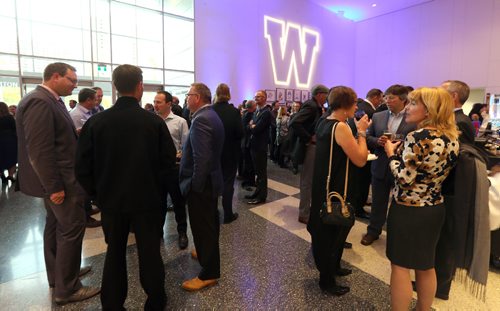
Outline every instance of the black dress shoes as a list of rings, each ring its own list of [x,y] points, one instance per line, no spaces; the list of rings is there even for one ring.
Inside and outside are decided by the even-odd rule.
[[[54,299],[57,304],[62,305],[69,303],[74,302],[82,301],[95,296],[101,292],[100,288],[89,287],[87,286],[83,286],[77,291],[69,296],[64,298],[56,297]]]
[[[182,232],[180,234],[179,232],[178,245],[181,250],[182,250],[186,249],[188,245],[188,238],[186,233]]]
[[[249,195],[245,195],[244,198],[247,199],[255,199],[256,198],[256,194],[251,194]]]
[[[352,274],[352,270],[350,269],[344,268],[340,268],[338,269],[337,270],[336,275],[339,276],[346,276]]]
[[[102,222],[99,220],[97,220],[92,217],[88,216],[87,218],[86,225],[87,228],[94,228],[98,227],[102,225]]]
[[[364,211],[360,211],[355,213],[356,218],[367,219],[369,220],[370,218],[370,214],[369,214]]]
[[[239,214],[237,213],[233,213],[229,218],[225,218],[223,222],[224,224],[228,224],[234,221],[238,218]]]
[[[350,288],[345,286],[336,285],[329,287],[325,288],[321,287],[323,291],[336,296],[341,296],[349,292],[350,290]]]
[[[254,205],[263,203],[267,200],[263,199],[256,199],[249,201],[246,203]]]
[[[343,248],[346,249],[352,249],[352,243],[348,242],[344,242],[344,244]]]
[[[374,241],[379,239],[379,237],[378,236],[374,236],[369,234],[365,234],[362,239],[361,242],[361,244],[367,246],[371,245]]]

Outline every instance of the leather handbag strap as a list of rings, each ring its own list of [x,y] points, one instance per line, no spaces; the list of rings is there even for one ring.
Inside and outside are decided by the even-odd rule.
[[[330,150],[329,165],[326,188],[327,202],[329,202],[330,192],[331,170],[332,170],[333,148],[335,131],[337,126],[340,121],[336,121],[338,122],[332,127],[331,138]],[[345,176],[344,193],[342,198],[345,202],[346,198],[346,197],[348,181],[349,159],[347,156],[346,165],[346,172]],[[334,195],[335,197],[335,192]]]

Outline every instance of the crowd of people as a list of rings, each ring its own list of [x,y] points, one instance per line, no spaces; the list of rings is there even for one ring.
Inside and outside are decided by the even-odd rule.
[[[472,173],[479,182],[486,169],[483,158],[466,148],[473,148],[476,133],[472,122],[476,114],[466,117],[461,108],[469,96],[469,87],[461,81],[450,80],[437,87],[413,88],[395,83],[386,90],[372,89],[363,100],[350,87],[315,85],[311,90],[311,98],[303,103],[268,104],[265,90],[257,90],[254,97],[236,108],[231,103],[230,87],[223,83],[217,86],[214,98],[205,83],[192,83],[182,108],[178,98],[163,90],[158,91],[152,104],[140,106],[144,89],[141,69],[131,65],[117,66],[111,75],[119,97],[110,109],[102,108],[102,88],[82,88],[69,113],[61,97],[71,95],[78,82],[76,69],[67,63],[52,63],[45,68],[42,84],[23,98],[17,107],[16,121],[5,103],[0,103],[0,134],[2,179],[13,181],[18,162],[17,187],[25,194],[43,198],[47,214],[44,236],[44,251],[48,282],[57,304],[80,301],[100,294],[103,309],[122,309],[127,295],[126,249],[129,232],[136,234],[141,284],[147,296],[145,310],[161,310],[166,306],[165,275],[160,248],[170,198],[177,225],[179,249],[188,248],[187,225],[188,214],[194,245],[190,255],[199,261],[201,269],[197,276],[182,283],[184,290],[195,291],[217,284],[220,278],[219,221],[218,197],[222,196],[223,224],[230,224],[240,216],[233,209],[234,186],[237,175],[248,194],[244,196],[248,204],[266,203],[268,192],[267,159],[300,175],[300,201],[297,221],[306,224],[312,239],[312,251],[319,274],[319,288],[337,297],[351,290],[336,280],[353,272],[341,266],[342,250],[353,246],[346,242],[351,226],[324,223],[323,209],[330,191],[341,193],[350,204],[356,217],[368,219],[367,231],[359,242],[366,247],[377,241],[387,220],[387,256],[391,262],[391,305],[394,310],[408,310],[414,286],[418,296],[418,310],[429,310],[435,297],[447,299],[455,269],[471,270],[470,261],[454,259],[472,256],[486,247],[476,245],[457,251],[455,222],[459,211],[455,207],[459,191],[455,185],[459,173],[453,170],[464,151],[484,164]],[[107,246],[101,288],[83,286],[79,279],[92,268],[80,267],[84,227],[102,226]],[[468,276],[484,288],[486,281],[481,274]],[[371,189],[371,214],[364,210]],[[469,189],[477,200],[483,198],[479,189]],[[416,281],[412,284],[409,270],[415,270]],[[101,212],[100,222],[90,216]],[[471,210],[485,207],[472,204]],[[368,161],[371,152],[376,159]]]

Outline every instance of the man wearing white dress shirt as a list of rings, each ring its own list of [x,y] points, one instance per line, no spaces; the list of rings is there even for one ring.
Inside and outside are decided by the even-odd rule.
[[[81,129],[85,123],[93,114],[93,110],[97,104],[96,95],[96,91],[92,89],[88,88],[83,88],[78,95],[78,103],[69,113],[72,119],[74,125],[78,134],[80,134]],[[86,228],[93,228],[101,226],[102,222],[90,216],[99,212],[99,210],[93,210],[90,198],[86,197],[84,205],[86,214]]]
[[[154,101],[154,107],[157,114],[159,116],[164,120],[168,128],[177,152],[177,162],[181,161],[180,160],[182,148],[188,136],[189,131],[187,123],[185,119],[177,115],[172,112],[172,96],[169,92],[163,91],[158,91]],[[178,244],[180,249],[184,249],[188,246],[186,213],[185,200],[180,191],[179,184],[179,166],[176,164],[176,171],[169,174],[168,179],[166,192],[162,199],[166,200],[162,203],[162,223],[163,225],[166,217],[167,207],[166,197],[169,193],[174,206],[174,211],[177,224],[177,230],[179,235]]]
[[[92,115],[92,111],[96,105],[96,91],[92,89],[88,88],[83,88],[78,95],[78,103],[75,108],[70,111],[70,115],[77,131],[79,133],[84,124]]]

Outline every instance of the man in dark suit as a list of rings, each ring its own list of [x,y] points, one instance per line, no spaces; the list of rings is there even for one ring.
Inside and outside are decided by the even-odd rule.
[[[221,166],[221,157],[224,141],[224,127],[221,120],[211,106],[211,93],[208,87],[201,83],[193,83],[187,95],[187,107],[192,114],[192,122],[188,138],[183,148],[180,169],[180,188],[182,193],[187,199],[189,216],[197,257],[202,268],[198,276],[192,279],[183,282],[182,286],[185,290],[194,291],[216,284],[220,274],[219,231],[219,218],[217,206],[218,196],[223,192],[224,184]]]
[[[367,142],[370,149],[374,151],[378,158],[371,164],[372,184],[372,206],[369,225],[366,233],[361,240],[361,244],[366,245],[371,245],[374,241],[378,239],[386,220],[390,190],[393,186],[394,181],[389,172],[388,163],[388,159],[384,150],[384,146],[388,138],[386,134],[400,134],[404,136],[417,128],[414,124],[407,124],[405,121],[405,106],[408,100],[407,98],[408,92],[406,87],[401,85],[393,85],[386,90],[385,95],[387,101],[388,111],[377,112],[373,116],[371,125],[367,131]]]
[[[443,186],[443,193],[445,196],[445,203],[447,204],[445,222],[442,228],[436,249],[435,262],[435,266],[437,282],[436,297],[441,299],[448,300],[452,282],[456,267],[455,254],[453,247],[454,235],[454,217],[455,219],[453,204],[454,191],[453,187],[454,173],[454,169]],[[454,108],[455,121],[460,132],[459,139],[460,144],[474,145],[475,130],[469,117],[463,113],[462,107],[469,97],[470,89],[466,83],[456,80],[448,80],[442,83],[441,87],[447,90],[453,99],[455,110]]]
[[[241,147],[243,155],[243,171],[242,175],[243,179],[241,186],[245,188],[248,187],[255,187],[255,173],[252,158],[251,159],[250,145],[251,131],[249,127],[250,120],[253,120],[253,116],[256,109],[256,104],[254,100],[250,100],[245,103],[246,110],[242,117],[242,125],[244,134],[243,138],[241,142]]]
[[[371,184],[371,162],[367,162],[365,166],[359,168],[355,166],[353,168],[353,176],[357,181],[359,191],[356,192],[351,202],[354,205],[356,217],[367,219],[369,219],[369,215],[365,212],[363,208],[366,203],[368,197],[370,184]],[[357,102],[357,113],[367,114],[370,120],[371,119],[377,108],[383,101],[383,92],[380,90],[375,88],[368,91],[365,99],[359,98]]]
[[[250,148],[252,160],[256,176],[256,188],[251,195],[246,195],[245,198],[250,199],[247,204],[259,204],[265,202],[267,198],[267,149],[269,141],[269,133],[273,117],[270,110],[270,107],[266,105],[267,95],[265,91],[260,90],[255,93],[255,100],[257,105],[257,109],[254,113],[253,118],[249,123],[248,128],[251,134],[250,141]]]
[[[221,164],[224,182],[224,191],[222,197],[222,202],[224,213],[224,223],[228,224],[238,218],[238,213],[233,213],[232,202],[234,191],[234,185],[240,152],[241,139],[243,135],[243,129],[239,112],[233,105],[228,102],[231,98],[230,94],[230,90],[227,85],[222,83],[216,88],[216,102],[213,106],[214,111],[217,113],[223,124],[225,133],[224,143],[221,160]]]
[[[70,116],[60,96],[70,96],[78,81],[75,67],[64,63],[52,63],[44,69],[43,84],[38,86],[24,97],[19,104],[17,112],[18,158],[19,164],[18,185],[23,193],[32,196],[43,198],[47,213],[44,234],[44,254],[49,286],[54,289],[54,301],[59,304],[84,300],[98,294],[100,289],[82,286],[78,276],[89,271],[90,266],[80,270],[82,243],[84,234],[86,217],[84,207],[85,192],[75,178],[74,167],[74,159],[77,146],[77,133]]]
[[[167,127],[161,118],[141,108],[139,102],[143,95],[142,69],[131,65],[120,65],[112,72],[112,81],[120,95],[113,107],[95,115],[85,123],[80,134],[76,158],[76,175],[83,187],[98,200],[101,211],[102,226],[108,246],[103,270],[101,300],[103,310],[122,310],[127,294],[127,268],[126,259],[129,230],[134,229],[139,259],[139,268],[141,284],[147,296],[145,310],[163,310],[166,304],[166,296],[164,286],[164,267],[160,252],[161,210],[162,195],[166,186],[166,175],[174,169],[176,151]]]
[[[293,135],[297,137],[294,144],[300,144],[302,148],[295,148],[295,150],[304,150],[305,154],[298,157],[303,159],[303,162],[296,160],[298,164],[304,164],[300,176],[300,197],[298,221],[306,224],[309,219],[312,189],[312,181],[316,146],[315,129],[317,121],[322,114],[322,108],[326,100],[329,90],[325,85],[316,85],[311,89],[312,99],[306,101],[291,121],[290,127],[293,131]],[[297,154],[292,155],[297,157]]]

